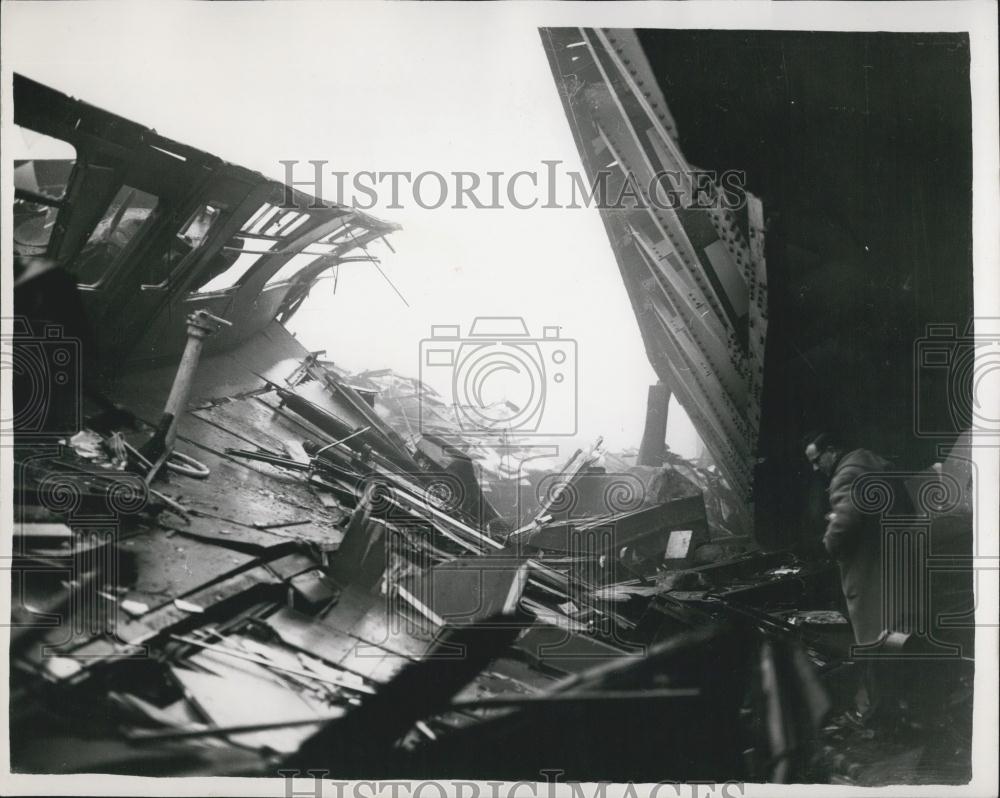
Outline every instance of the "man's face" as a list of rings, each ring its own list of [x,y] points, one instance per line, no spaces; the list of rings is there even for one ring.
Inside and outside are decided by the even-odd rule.
[[[805,451],[806,458],[809,460],[814,470],[822,473],[827,477],[831,477],[836,460],[836,452],[832,449],[828,447],[820,450],[813,444],[809,444]]]

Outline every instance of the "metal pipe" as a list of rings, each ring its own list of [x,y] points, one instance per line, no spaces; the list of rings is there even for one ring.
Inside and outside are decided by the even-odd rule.
[[[164,416],[169,415],[172,419],[165,435],[164,445],[167,450],[171,450],[176,439],[177,431],[177,420],[186,409],[195,374],[206,338],[218,329],[219,325],[233,326],[231,322],[215,316],[203,308],[192,313],[187,320],[187,331],[188,339],[164,409]]]
[[[316,451],[312,456],[317,457],[327,450],[333,447],[344,443],[348,440],[367,432],[371,429],[371,426],[369,425],[350,434],[345,437],[323,446]]]

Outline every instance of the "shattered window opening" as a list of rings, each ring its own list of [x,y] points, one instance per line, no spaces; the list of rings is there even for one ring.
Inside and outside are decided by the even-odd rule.
[[[159,202],[157,197],[128,185],[122,185],[93,231],[76,260],[75,267],[78,282],[81,286],[92,287],[98,286],[122,253],[154,214]]]
[[[275,246],[276,241],[257,238],[236,236],[233,240],[240,246],[227,245],[213,262],[215,269],[209,268],[210,279],[192,292],[192,294],[203,294],[224,291],[236,285],[257,262]],[[229,262],[236,252],[235,260]],[[217,264],[221,260],[223,264]]]
[[[298,229],[310,219],[310,214],[304,213],[280,234],[284,237],[290,236],[290,234]]]
[[[241,230],[245,232],[259,220],[263,214],[273,207],[268,203],[264,203],[259,207],[249,219],[245,222],[241,228]]]
[[[15,125],[11,146],[14,150],[14,180],[16,189],[33,193],[38,198],[62,199],[65,195],[71,172],[77,157],[76,150],[70,143]]]
[[[58,207],[15,198],[14,207],[14,224],[13,239],[15,255],[23,255],[32,256],[45,254],[58,216]]]
[[[333,251],[335,246],[315,243],[305,247],[301,253],[295,255],[267,280],[265,287],[284,282],[290,281],[303,269],[314,263],[317,259]]]
[[[292,230],[302,225],[308,218],[308,214],[303,214],[293,211],[288,211],[281,216],[277,221],[264,231],[264,235],[269,236],[285,237],[289,235]]]
[[[47,250],[55,225],[59,209],[56,203],[64,198],[76,160],[76,149],[67,142],[15,125],[12,146],[14,150],[14,177],[15,189],[13,242],[16,255],[43,255]]]
[[[281,230],[298,216],[294,211],[289,211],[284,213],[275,221],[263,231],[263,234],[270,237],[275,237],[281,235]]]
[[[281,208],[265,203],[242,228],[242,231],[251,234],[260,234],[265,224],[275,217],[279,212]]]
[[[177,238],[186,243],[192,250],[201,246],[204,242],[212,228],[220,216],[222,210],[210,204],[206,204],[198,209],[189,219],[184,228],[178,233]]]
[[[152,260],[145,278],[144,284],[148,287],[162,288],[167,286],[174,271],[186,257],[203,245],[222,213],[220,208],[209,204],[199,206],[179,230],[162,258]]]

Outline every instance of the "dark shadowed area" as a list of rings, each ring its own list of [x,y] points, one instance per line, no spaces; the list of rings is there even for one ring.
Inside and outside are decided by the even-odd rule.
[[[947,369],[915,369],[915,348],[930,324],[954,325],[957,350],[972,318],[972,160],[968,38],[963,34],[646,30],[638,34],[675,119],[683,152],[702,169],[745,169],[748,189],[761,196],[767,219],[766,251],[769,294],[769,320],[756,491],[759,533],[778,545],[792,543],[808,503],[800,486],[810,477],[799,438],[812,428],[835,426],[856,445],[880,451],[902,467],[922,469],[939,458],[935,448],[948,437],[918,438],[916,432],[961,431],[969,422],[954,401]]]

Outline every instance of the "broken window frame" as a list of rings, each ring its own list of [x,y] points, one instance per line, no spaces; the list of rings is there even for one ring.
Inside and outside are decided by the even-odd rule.
[[[67,205],[67,196],[75,176],[80,155],[75,145],[64,139],[40,132],[24,125],[14,124],[14,135],[20,135],[40,141],[48,140],[72,150],[73,158],[28,158],[14,160],[15,199],[14,204],[15,210],[19,203],[47,208],[42,228],[49,231],[43,242],[34,243],[19,242],[16,234],[18,229],[17,224],[13,225],[12,234],[12,244],[15,255],[23,257],[41,257],[48,253],[53,241],[53,236],[59,224],[59,214]],[[70,167],[61,193],[57,197],[40,189],[36,191],[17,184],[17,168],[40,161],[70,162]],[[38,250],[33,252],[19,251],[19,247]],[[15,221],[17,217],[15,213],[11,221]]]
[[[289,261],[278,268],[277,273],[286,268],[288,262],[297,261],[295,274],[315,263],[318,258],[332,254],[336,248],[334,244],[314,242],[294,250],[294,245],[282,247],[295,238],[293,234],[313,219],[308,211],[284,208],[265,201],[249,218],[227,244],[222,247],[221,252],[239,252],[237,259],[222,271],[214,275],[199,286],[190,290],[187,297],[188,301],[208,296],[235,293],[260,266],[260,261],[269,255],[289,255]],[[223,284],[208,290],[204,287],[218,283],[223,276],[232,272],[232,276]],[[235,268],[243,256],[258,256],[237,269]],[[308,262],[302,263],[296,260],[303,254],[311,256]],[[269,288],[280,283],[273,282],[273,274],[264,286]],[[280,284],[294,280],[294,274],[289,279],[281,279]],[[245,248],[247,243],[256,244],[256,249]],[[236,247],[233,242],[242,242],[244,246]]]
[[[280,239],[270,239],[257,235],[251,235],[241,231],[222,247],[220,252],[238,252],[234,261],[221,271],[211,276],[199,285],[189,291],[187,299],[190,301],[208,296],[224,294],[238,290],[247,276],[265,256],[274,254],[273,249]],[[256,248],[236,247],[232,244],[237,241],[257,247]],[[240,261],[245,258],[249,259],[240,266]],[[231,274],[227,281],[222,280]],[[221,285],[214,286],[217,282]]]
[[[201,201],[187,218],[185,222],[179,226],[162,255],[161,260],[170,257],[178,241],[187,239],[186,234],[200,217],[211,211],[210,219],[203,233],[197,241],[190,243],[190,249],[179,258],[169,269],[162,280],[157,283],[140,283],[140,290],[146,291],[157,290],[165,290],[175,283],[177,278],[192,257],[196,257],[217,229],[220,222],[225,216],[225,208],[223,203],[212,201]]]
[[[163,210],[162,197],[122,181],[111,200],[110,200],[74,259],[71,268],[80,289],[91,291],[98,290],[110,280],[130,254],[144,239]],[[93,282],[81,282],[80,268],[90,246],[107,245],[111,237],[118,231],[136,195],[152,198],[154,203],[147,214],[141,218],[118,251],[112,254],[99,277]],[[113,215],[108,222],[109,229],[101,232],[101,240],[93,240],[98,230],[105,221],[112,208],[116,208]]]
[[[241,228],[240,232],[250,236],[273,239],[277,240],[287,238],[295,231],[311,219],[310,212],[292,208],[285,208],[265,201],[248,219]]]
[[[286,285],[294,282],[302,271],[315,264],[322,259],[332,259],[331,265],[335,262],[336,248],[335,244],[329,244],[314,242],[293,255],[272,274],[266,281],[264,285],[264,291],[280,285]]]

